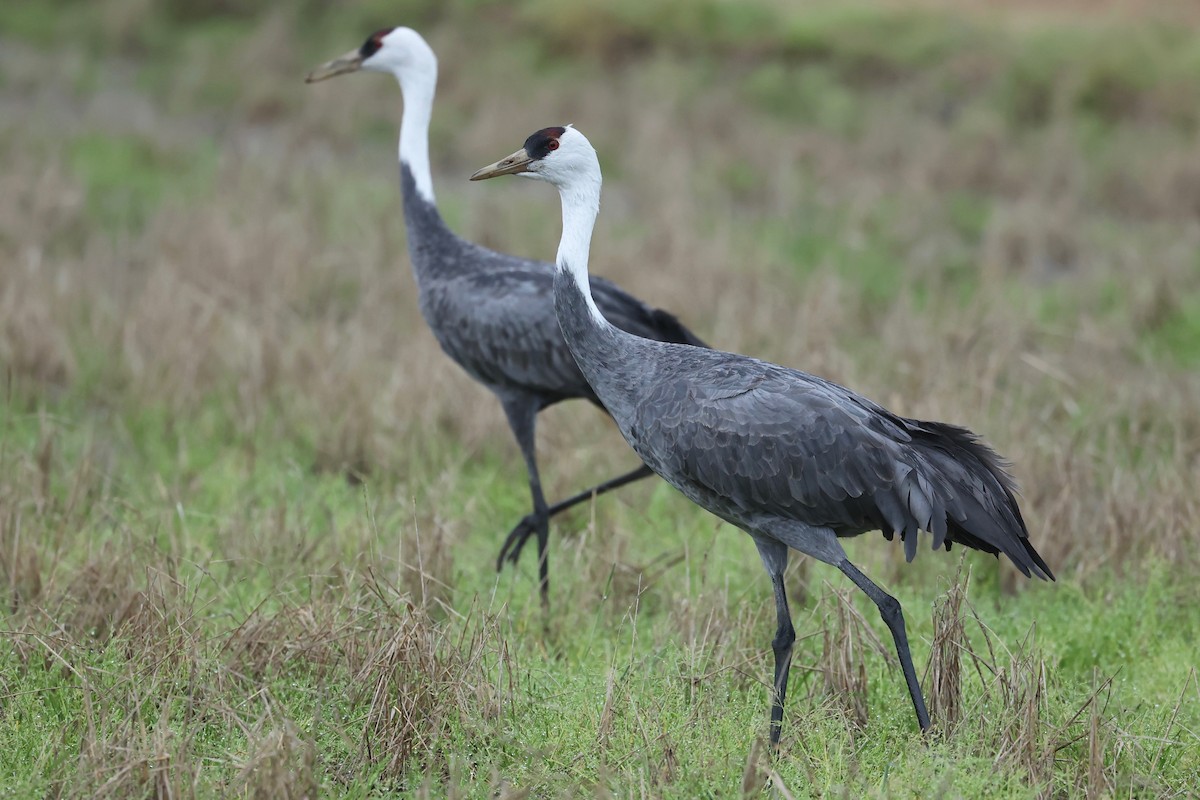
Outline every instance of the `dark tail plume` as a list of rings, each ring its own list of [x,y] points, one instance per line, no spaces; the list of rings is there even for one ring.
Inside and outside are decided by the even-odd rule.
[[[655,329],[659,332],[663,341],[686,344],[711,349],[708,345],[688,329],[672,313],[659,309],[653,309],[652,318]]]
[[[1029,534],[1015,496],[1016,484],[1008,471],[1008,464],[969,429],[942,423],[913,421],[910,428],[916,444],[928,453],[955,492],[959,512],[949,516],[947,540],[994,554],[1003,552],[1024,575],[1054,580],[1053,572],[1029,541]]]

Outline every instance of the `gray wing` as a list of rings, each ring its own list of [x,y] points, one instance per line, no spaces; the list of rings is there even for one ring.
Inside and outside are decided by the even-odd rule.
[[[590,277],[590,285],[594,300],[604,316],[615,326],[630,333],[652,340],[685,344],[708,348],[707,344],[688,329],[671,313],[654,307],[629,294],[613,283],[603,278]]]
[[[475,378],[490,385],[541,395],[545,405],[570,397],[582,397],[600,403],[579,369],[562,336],[554,309],[554,267],[548,263],[517,258],[461,242],[459,259],[469,259],[474,268],[430,283],[423,289],[422,310],[444,350]],[[597,306],[614,325],[645,338],[706,346],[671,314],[644,303],[605,279],[591,279]]]
[[[658,382],[644,408],[646,427],[672,456],[678,473],[750,513],[764,512],[837,529],[861,528],[872,520],[865,519],[866,503],[853,502],[895,485],[902,454],[899,446],[910,438],[903,428],[846,397],[834,386],[807,375],[748,358],[716,364],[679,380]]]
[[[491,386],[541,395],[545,405],[571,397],[584,397],[598,402],[564,342],[554,311],[552,274],[548,270],[528,269],[506,258],[505,268],[464,274],[429,287],[422,296],[422,309],[444,350],[475,378]]]
[[[935,549],[955,541],[993,553],[1005,552],[1023,572],[1045,566],[1029,546],[1007,475],[995,473],[1000,461],[963,429],[906,420],[840,386],[794,370],[743,357],[694,351],[691,364],[674,378],[658,382],[640,413],[639,423],[659,444],[663,466],[750,517],[764,513],[832,529],[840,535],[854,535],[877,528],[889,538],[900,532],[909,560],[915,555],[919,530],[929,532]],[[971,450],[981,448],[991,459]],[[955,439],[950,431],[966,434]]]

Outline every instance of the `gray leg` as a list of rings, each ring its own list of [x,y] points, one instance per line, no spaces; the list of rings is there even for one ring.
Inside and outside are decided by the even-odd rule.
[[[896,648],[921,730],[926,731],[930,726],[930,721],[920,686],[917,679],[910,652],[901,607],[897,600],[883,591],[854,566],[848,559],[843,559],[837,566],[845,574],[877,605],[883,620],[892,633]]]
[[[551,517],[576,505],[623,486],[654,474],[649,467],[643,466],[597,485],[556,503],[548,508],[547,515]],[[536,532],[538,520],[532,513],[521,520],[508,535],[497,559],[498,571],[506,559],[515,564],[525,543],[531,535]]]
[[[549,507],[549,515],[553,516],[578,504],[628,484],[655,475],[651,469],[643,464],[636,469],[603,482],[556,503]]]
[[[760,555],[772,581],[777,615],[777,631],[772,643],[775,661],[770,729],[770,742],[773,747],[778,747],[781,731],[783,710],[787,689],[793,647],[796,637],[790,614],[783,578],[788,558],[788,548],[779,541],[755,539]]]
[[[541,484],[536,460],[535,429],[538,406],[536,402],[525,397],[502,401],[503,407],[526,464],[533,507],[532,513],[525,519],[531,519],[538,544],[539,574],[539,588],[543,606],[549,608],[548,567],[547,555],[549,515]]]

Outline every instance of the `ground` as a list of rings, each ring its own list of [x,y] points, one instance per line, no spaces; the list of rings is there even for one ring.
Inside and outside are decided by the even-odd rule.
[[[1012,797],[1190,796],[1200,784],[1196,471],[1200,460],[1200,50],[1190,3],[1001,2],[970,11],[949,3],[607,2],[269,2],[14,2],[0,11],[0,552],[0,762],[5,796],[801,797],[822,795]],[[469,185],[465,178],[547,125],[575,122],[597,146],[607,182],[591,267],[681,318],[707,341],[839,380],[902,414],[969,424],[1012,461],[1032,539],[1059,579],[1034,583],[985,554],[921,552],[913,563],[875,533],[850,543],[851,558],[901,600],[937,731],[921,737],[879,615],[835,570],[794,557],[788,578],[799,637],[780,753],[764,747],[774,618],[770,587],[751,542],[655,480],[626,488],[553,523],[551,611],[540,608],[532,556],[497,575],[493,560],[506,532],[529,509],[522,466],[496,402],[443,357],[416,312],[394,162],[401,96],[390,78],[363,74],[305,87],[307,69],[400,22],[423,32],[441,57],[431,141],[437,199],[455,230],[490,247],[549,259],[558,240],[558,202],[549,188],[512,180]],[[566,403],[542,415],[538,442],[548,494],[556,498],[634,466],[612,424],[585,403]]]

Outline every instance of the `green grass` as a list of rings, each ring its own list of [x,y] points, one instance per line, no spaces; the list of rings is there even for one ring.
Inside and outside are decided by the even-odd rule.
[[[162,203],[192,200],[211,187],[218,159],[218,152],[209,144],[186,150],[168,152],[155,147],[153,143],[126,136],[111,136],[93,133],[80,136],[69,145],[68,161],[72,170],[86,190],[89,215],[97,226],[115,232],[138,231]]]
[[[1171,298],[1159,319],[1146,320],[1142,341],[1150,352],[1151,357],[1166,357],[1188,366],[1200,365],[1200,294],[1187,294],[1182,297]]]
[[[502,521],[518,517],[525,505],[524,489],[507,452],[467,458],[451,449],[420,463],[421,474],[373,478],[363,487],[311,470],[312,450],[258,435],[240,441],[220,411],[203,413],[182,429],[155,412],[78,425],[68,405],[57,419],[9,412],[4,420],[6,470],[25,462],[49,438],[54,442],[45,507],[25,524],[56,533],[31,547],[60,590],[41,597],[66,627],[58,634],[17,633],[0,656],[6,724],[0,734],[0,766],[15,797],[46,793],[58,776],[70,775],[83,742],[107,742],[113,771],[142,751],[197,776],[203,793],[234,784],[265,729],[285,719],[317,754],[317,782],[328,792],[364,797],[385,785],[486,796],[496,776],[538,794],[614,791],[648,780],[662,797],[721,796],[740,784],[751,746],[763,731],[772,618],[768,589],[750,542],[738,531],[714,524],[664,487],[643,490],[630,507],[601,508],[597,529],[634,527],[622,563],[643,564],[648,583],[621,586],[620,563],[598,569],[604,581],[572,579],[570,565],[591,547],[567,536],[581,521],[555,526],[555,613],[544,622],[536,602],[530,559],[497,577],[490,568]],[[848,722],[806,667],[822,664],[822,633],[839,632],[829,595],[794,607],[799,634],[784,750],[771,767],[794,794],[920,794],[944,785],[965,796],[1024,797],[1036,790],[1074,794],[1091,746],[1099,748],[1117,792],[1165,794],[1193,785],[1200,771],[1194,732],[1200,723],[1194,672],[1200,609],[1194,583],[1176,581],[1170,567],[1149,565],[1134,583],[1109,574],[1078,584],[1062,566],[1063,580],[1011,595],[1000,588],[995,561],[975,554],[970,598],[989,635],[968,617],[968,637],[983,672],[964,659],[964,720],[951,738],[920,739],[898,670],[868,645],[863,647],[870,717],[863,731]],[[339,764],[355,763],[372,696],[339,658],[307,659],[304,650],[328,648],[317,628],[295,622],[293,612],[340,598],[327,612],[342,626],[392,625],[425,617],[387,585],[376,596],[342,566],[373,560],[402,582],[412,575],[392,559],[414,560],[411,517],[443,470],[454,470],[457,489],[439,502],[460,503],[465,535],[455,542],[448,587],[436,587],[434,651],[453,668],[475,659],[466,678],[489,677],[491,711],[467,705],[452,713],[433,748],[445,771],[428,778],[421,767],[346,776]],[[1015,681],[1029,680],[1020,670],[1044,661],[1047,678],[1034,747],[1058,749],[1059,764],[1036,779],[997,755],[1013,705],[1005,701],[987,664]],[[924,553],[891,587],[905,606],[916,662],[925,665],[933,632],[929,609],[959,559]],[[107,449],[111,484],[71,514],[72,467]],[[280,651],[271,658],[237,633],[264,620],[280,621]],[[887,637],[868,601],[855,593],[850,599],[877,636]],[[452,708],[459,686],[435,683],[421,687]],[[841,577],[817,564],[806,573],[810,590]],[[204,715],[194,709],[198,676],[222,676],[203,690]],[[876,561],[883,542],[867,536],[854,550]],[[685,552],[688,558],[658,574],[655,559]],[[126,606],[131,596],[146,605],[140,618]],[[1111,677],[1094,705],[1089,698],[1098,682]],[[10,625],[26,617],[18,600]]]

